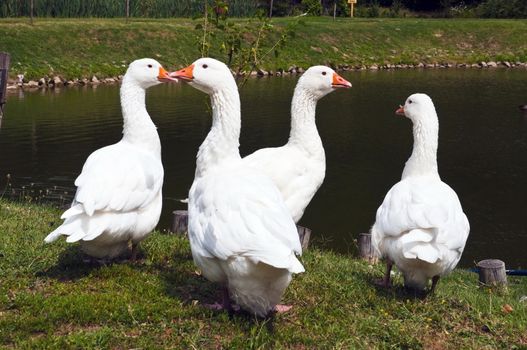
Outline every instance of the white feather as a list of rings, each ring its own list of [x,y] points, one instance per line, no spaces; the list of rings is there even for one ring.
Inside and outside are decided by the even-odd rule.
[[[373,243],[378,251],[395,263],[405,277],[405,284],[419,288],[424,288],[429,278],[446,274],[456,266],[461,257],[470,230],[468,221],[463,211],[457,195],[446,183],[442,182],[437,171],[436,154],[437,150],[438,124],[434,106],[426,95],[417,94],[409,97],[404,107],[406,115],[414,122],[414,149],[412,155],[406,164],[401,181],[393,186],[387,194],[382,204],[377,211],[376,221],[371,231]]]
[[[161,211],[162,201],[163,167],[161,161],[159,136],[145,108],[145,88],[157,84],[157,77],[160,65],[155,60],[145,59],[133,62],[125,75],[121,89],[121,102],[124,120],[123,139],[117,143],[97,150],[88,157],[80,174],[75,181],[77,191],[71,208],[64,212],[61,218],[65,219],[64,223],[45,238],[46,243],[52,242],[62,235],[67,236],[67,243],[82,241],[82,248],[89,254],[98,258],[120,254],[130,241],[138,243],[156,227]]]
[[[228,287],[231,298],[243,308],[259,316],[266,316],[280,300],[294,273],[304,272],[304,268],[294,254],[302,254],[296,227],[278,190],[270,179],[243,163],[239,155],[238,144],[240,129],[240,108],[237,87],[228,68],[219,61],[206,58],[194,62],[193,85],[211,95],[213,115],[213,126],[198,152],[196,175],[189,194],[189,236],[194,262],[201,268],[203,275],[211,281],[221,283]],[[207,65],[206,70],[201,67]]]

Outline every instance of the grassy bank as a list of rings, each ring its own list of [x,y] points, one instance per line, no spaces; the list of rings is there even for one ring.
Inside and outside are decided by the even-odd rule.
[[[305,24],[297,27],[295,37],[290,39],[278,57],[271,55],[262,63],[262,68],[275,70],[279,68],[286,69],[293,64],[305,67],[316,64],[338,64],[361,65],[375,64],[458,63],[475,63],[483,61],[527,61],[527,20],[437,19],[340,19],[318,18],[305,18]],[[20,73],[25,73],[27,78],[32,79],[60,74],[66,79],[88,77],[94,74],[100,77],[115,76],[124,72],[126,64],[137,57],[155,57],[170,68],[182,66],[191,62],[200,55],[198,37],[201,33],[193,28],[199,22],[188,19],[133,20],[129,25],[122,19],[37,19],[34,26],[30,26],[27,19],[0,19],[0,51],[8,51],[12,56],[11,78]],[[293,19],[280,18],[272,21],[277,29],[276,38]],[[224,59],[219,52],[215,52],[216,57]]]
[[[218,298],[216,288],[201,276],[192,263],[188,242],[183,238],[156,232],[143,243],[142,250],[143,260],[138,264],[117,263],[106,266],[91,266],[82,263],[77,246],[63,243],[44,245],[41,239],[58,224],[59,210],[46,207],[0,201],[0,348],[165,348],[184,349],[235,348],[242,349],[379,348],[486,349],[527,347],[527,303],[519,300],[527,292],[527,278],[510,278],[509,291],[493,292],[477,288],[477,276],[473,273],[457,271],[440,282],[437,294],[426,299],[415,299],[396,287],[388,291],[375,289],[371,281],[382,274],[382,266],[371,266],[350,257],[314,249],[305,253],[302,259],[308,272],[295,277],[285,296],[285,302],[295,305],[290,312],[278,316],[272,321],[255,320],[248,316],[236,315],[230,318],[224,313],[211,311],[201,306]],[[506,303],[512,307],[512,312],[502,310]],[[402,278],[396,277],[395,281],[399,286]]]

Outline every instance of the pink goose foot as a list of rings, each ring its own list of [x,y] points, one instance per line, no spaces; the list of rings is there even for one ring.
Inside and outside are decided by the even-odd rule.
[[[287,312],[292,309],[293,306],[291,305],[285,305],[279,304],[275,306],[275,311],[278,313],[283,313]]]

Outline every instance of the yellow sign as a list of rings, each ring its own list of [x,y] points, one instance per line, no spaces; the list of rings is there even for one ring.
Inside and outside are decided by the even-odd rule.
[[[348,3],[351,4],[356,4],[357,2],[357,0],[348,0]]]

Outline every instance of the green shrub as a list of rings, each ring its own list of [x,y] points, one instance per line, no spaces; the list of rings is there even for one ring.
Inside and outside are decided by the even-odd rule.
[[[319,16],[322,14],[323,8],[320,2],[320,0],[302,0],[302,4],[303,10],[309,14],[310,15]]]
[[[527,0],[486,0],[477,7],[477,12],[478,16],[486,18],[523,18],[527,17]]]

